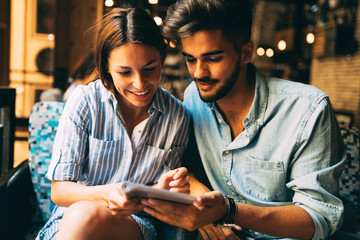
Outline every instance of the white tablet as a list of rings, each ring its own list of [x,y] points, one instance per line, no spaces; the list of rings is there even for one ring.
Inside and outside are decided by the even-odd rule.
[[[175,192],[171,192],[167,190],[163,189],[154,188],[143,184],[134,183],[130,182],[123,182],[121,188],[124,193],[128,199],[135,198],[133,197],[144,198],[151,198],[169,201],[176,202],[184,204],[191,204],[197,199],[193,196],[191,196],[187,194]]]

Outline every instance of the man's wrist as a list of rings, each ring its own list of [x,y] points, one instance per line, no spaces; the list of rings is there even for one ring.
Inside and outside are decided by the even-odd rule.
[[[235,221],[237,210],[237,206],[235,200],[231,197],[227,195],[224,197],[226,201],[227,206],[227,210],[225,215],[224,218],[214,222],[213,225],[213,226],[217,227],[226,228],[231,228],[235,226]]]

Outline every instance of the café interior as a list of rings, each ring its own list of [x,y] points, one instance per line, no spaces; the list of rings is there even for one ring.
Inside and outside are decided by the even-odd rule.
[[[91,50],[92,38],[88,31],[98,18],[115,7],[128,7],[133,6],[145,9],[153,16],[157,24],[161,27],[166,16],[167,9],[176,0],[0,0],[0,190],[0,239],[6,233],[11,232],[11,237],[6,239],[31,239],[26,237],[34,227],[34,210],[29,210],[29,204],[37,201],[41,207],[49,208],[49,183],[42,179],[51,155],[51,148],[58,117],[47,119],[50,123],[36,129],[36,122],[31,122],[35,111],[47,108],[38,104],[44,101],[61,102],[55,107],[60,113],[63,106],[63,97],[72,82],[83,77],[78,65],[85,62]],[[256,0],[252,33],[252,40],[256,49],[252,61],[262,74],[312,85],[321,89],[329,96],[338,122],[342,129],[351,135],[352,162],[350,167],[353,178],[350,195],[355,214],[355,219],[360,220],[360,183],[359,160],[360,144],[359,136],[360,122],[360,0]],[[181,101],[185,89],[191,81],[181,51],[181,46],[173,42],[168,42],[168,54],[163,67],[161,85]],[[351,229],[350,239],[360,239],[360,231]],[[47,217],[46,212],[39,211],[37,221]],[[31,192],[35,197],[31,203],[27,199]],[[33,179],[24,185],[24,178]],[[46,139],[40,147],[39,138]],[[42,155],[38,151],[48,152]],[[19,173],[19,168],[26,169]],[[39,131],[46,132],[42,136]]]

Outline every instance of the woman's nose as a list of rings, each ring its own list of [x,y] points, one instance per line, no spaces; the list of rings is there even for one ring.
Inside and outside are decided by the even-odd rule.
[[[135,74],[133,81],[133,85],[136,89],[141,90],[143,90],[143,88],[145,85],[146,81],[144,76],[141,75],[143,74]]]

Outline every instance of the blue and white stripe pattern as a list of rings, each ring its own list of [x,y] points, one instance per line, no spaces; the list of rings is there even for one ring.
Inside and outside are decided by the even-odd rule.
[[[75,181],[88,186],[109,184],[128,181],[147,184],[158,181],[163,172],[180,166],[180,160],[188,141],[188,132],[190,120],[190,115],[179,100],[170,95],[166,90],[159,88],[156,93],[149,111],[150,116],[135,149],[133,151],[130,137],[123,123],[121,115],[126,113],[120,113],[116,100],[113,94],[104,87],[99,79],[89,85],[77,87],[67,102],[62,114],[55,139],[53,153],[47,176],[50,180],[65,181]],[[49,220],[38,235],[38,239],[51,239],[57,235],[61,220],[66,208],[56,206]],[[144,239],[155,239],[151,219],[144,216],[131,215],[140,227]]]
[[[188,141],[188,130],[190,117],[180,101],[169,94],[166,90],[159,88],[156,93],[149,111],[150,116],[137,146],[132,151],[131,140],[122,121],[121,115],[126,113],[120,113],[116,100],[113,94],[104,87],[100,80],[85,86],[79,86],[68,100],[62,115],[55,140],[52,159],[47,176],[50,180],[67,181],[76,181],[85,185],[98,185],[116,183],[124,181],[128,181],[147,184],[152,182],[156,182],[163,172],[180,166],[180,159]]]

